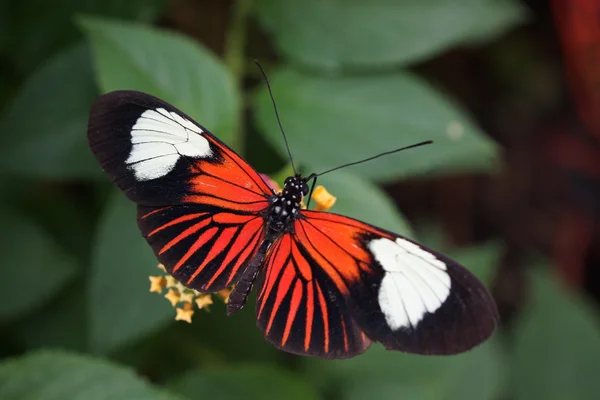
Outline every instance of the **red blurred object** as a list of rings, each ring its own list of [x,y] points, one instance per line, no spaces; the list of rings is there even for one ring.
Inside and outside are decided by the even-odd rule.
[[[557,30],[562,46],[567,76],[574,98],[579,116],[586,129],[597,138],[600,138],[600,0],[553,0],[552,4]]]
[[[549,136],[546,145],[546,152],[552,163],[556,165],[564,177],[565,200],[564,209],[559,218],[559,223],[555,240],[555,255],[561,275],[572,286],[600,287],[597,283],[586,282],[586,277],[591,275],[587,269],[599,267],[590,264],[588,255],[594,251],[594,228],[599,222],[600,200],[600,0],[552,0],[551,5],[564,57],[564,63],[567,80],[570,87],[579,120],[579,127],[557,132]]]

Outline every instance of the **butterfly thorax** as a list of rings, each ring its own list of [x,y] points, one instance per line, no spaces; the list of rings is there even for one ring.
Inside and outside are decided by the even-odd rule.
[[[284,184],[283,190],[279,193],[272,196],[269,200],[270,205],[267,212],[268,227],[277,232],[284,232],[289,231],[292,227],[292,222],[299,217],[300,213],[302,199],[308,192],[308,186],[303,178],[298,175],[296,176],[287,178]]]

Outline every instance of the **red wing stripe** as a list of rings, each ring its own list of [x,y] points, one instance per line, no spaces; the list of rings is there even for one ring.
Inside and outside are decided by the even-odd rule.
[[[308,210],[303,210],[301,213],[312,220],[318,220],[341,225],[346,226],[350,226],[358,229],[362,231],[367,231],[381,236],[383,232],[367,224],[361,222],[357,220],[343,216],[331,213],[325,213],[316,211]]]
[[[242,215],[230,213],[218,213],[212,217],[214,222],[224,224],[243,224],[257,217],[254,215]]]
[[[306,305],[307,311],[305,329],[305,337],[304,348],[306,352],[310,345],[311,339],[312,329],[314,314],[314,304],[315,300],[313,290],[313,281],[307,283],[307,288]]]
[[[188,250],[186,253],[178,262],[173,268],[172,272],[175,272],[200,248],[218,232],[218,228],[213,227],[208,229],[201,235],[198,238],[192,246]]]
[[[296,243],[295,241],[291,247],[292,256],[299,271],[302,277],[307,281],[312,280],[312,271],[306,259],[301,255]]]
[[[159,252],[159,256],[165,252],[178,243],[182,240],[195,233],[201,229],[206,226],[212,221],[208,218],[204,220],[189,227],[173,239],[163,246]]]
[[[147,213],[140,217],[143,219],[144,219],[156,213],[163,211],[172,207],[173,206],[165,206],[167,207],[163,207],[155,209]]]
[[[324,328],[324,352],[327,353],[329,352],[329,318],[328,314],[327,305],[324,296],[320,287],[317,283],[316,285],[317,293],[320,306],[323,318]]]
[[[270,293],[272,286],[268,283],[271,282],[271,276],[277,268],[272,262],[268,262],[269,268],[267,268],[266,273],[265,279],[258,297],[259,300],[267,299]],[[281,247],[283,242],[285,238],[280,239],[282,240],[277,241],[272,250],[269,257],[276,257],[279,252],[279,248]],[[260,317],[264,303],[265,302],[261,302],[261,305],[258,314],[259,318]]]
[[[188,195],[183,198],[182,202],[199,203],[219,207],[228,209],[241,211],[246,212],[258,212],[264,209],[268,203],[267,204],[266,200],[253,202],[237,202],[227,199],[220,198],[202,195]]]
[[[340,316],[341,323],[343,336],[344,346],[345,353],[346,351],[347,353],[349,348],[348,341],[348,336],[346,326],[344,321],[343,316]]]
[[[300,280],[296,279],[295,285],[292,294],[289,313],[288,314],[281,345],[284,346],[288,339],[291,331],[291,328],[295,319],[298,309],[302,300],[302,284]]]
[[[240,203],[250,203],[258,201],[266,202],[266,198],[248,189],[242,188],[225,180],[208,175],[201,175],[192,179],[191,184],[191,192],[215,197],[220,197],[227,193],[227,198]]]
[[[188,284],[193,281],[198,274],[204,269],[206,265],[210,262],[226,248],[237,231],[237,227],[231,227],[223,230],[220,235],[216,238],[215,242],[207,255],[200,266],[198,267],[188,280]],[[220,270],[213,274],[211,280],[206,284],[206,288],[210,286],[218,276]],[[222,264],[221,267],[222,268],[227,264]]]
[[[357,236],[364,231],[351,225],[346,225],[325,220],[316,220],[312,218],[306,218],[302,223],[308,224],[324,235],[328,237],[330,241],[338,247],[338,248],[357,260],[365,262],[370,262],[370,254],[364,250],[364,248],[356,245]],[[353,221],[349,218],[345,218],[351,222]],[[354,245],[348,246],[349,242]]]
[[[296,231],[299,240],[311,254],[311,255],[315,260],[323,269],[332,280],[341,293],[344,294],[348,293],[348,287],[346,283],[342,278],[338,270],[332,266],[330,262],[316,249],[308,235],[306,230],[304,224],[297,224],[298,227],[299,225],[302,229]],[[341,260],[345,260],[343,256]]]
[[[356,260],[353,257],[337,243],[324,233],[309,222],[305,222],[305,232],[307,236],[312,238],[311,243],[318,242],[321,248],[327,248],[327,257],[322,254],[323,257],[329,260],[334,259],[336,264],[348,265]],[[345,268],[343,276],[347,279],[354,281],[360,278],[357,268]],[[329,265],[333,266],[335,264],[330,261]]]
[[[273,257],[273,261],[269,263],[270,267],[263,286],[264,297],[262,297],[262,301],[259,309],[258,318],[261,315],[264,305],[268,301],[271,291],[275,285],[278,276],[285,267],[288,261],[291,243],[291,239],[290,235],[286,235],[280,239],[275,252],[272,256]]]
[[[206,212],[200,212],[202,213],[197,213],[185,215],[174,219],[163,225],[155,229],[148,234],[148,238],[155,234],[171,226],[200,217],[207,214]],[[144,216],[144,218],[152,214],[153,213],[149,213]]]
[[[275,301],[270,316],[266,331],[265,330],[266,334],[269,334],[271,328],[275,317],[284,298],[287,294],[291,285],[293,279],[295,275],[293,270],[288,270],[292,268],[289,264],[281,271],[280,275],[281,277],[279,286],[277,290],[276,295]]]
[[[220,144],[212,137],[208,136],[207,138],[216,145],[218,146],[220,150],[228,156],[231,160],[233,162],[239,166],[257,186],[259,188],[266,193],[272,193],[272,191],[261,178],[257,175],[255,171],[250,168],[238,155],[228,148]]]
[[[251,241],[241,254],[234,266],[232,268],[228,278],[227,285],[231,284],[233,279],[241,266],[250,256],[255,250],[258,244],[259,239],[261,236],[258,231],[256,231],[252,240]]]
[[[252,188],[235,182],[227,179],[222,176],[222,171],[219,171],[215,174],[208,172],[206,168],[199,173],[202,175],[216,179],[228,184],[232,185],[241,190],[250,192],[255,195],[260,195],[258,196],[264,197],[266,193],[262,193],[259,188],[259,191],[252,190]]]
[[[225,258],[223,262],[221,267],[218,272],[219,274],[222,272],[221,269],[229,265],[237,255],[241,253],[242,251],[252,247],[250,243],[254,237],[255,237],[262,225],[262,221],[258,218],[255,222],[251,221],[246,224],[242,229],[236,238]],[[239,259],[245,259],[242,255]]]

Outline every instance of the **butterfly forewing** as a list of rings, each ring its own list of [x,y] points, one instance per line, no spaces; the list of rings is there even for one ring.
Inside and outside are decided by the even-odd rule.
[[[267,197],[273,193],[256,172],[240,157],[216,138],[206,129],[172,106],[150,95],[133,91],[116,91],[100,97],[93,105],[88,126],[88,138],[92,151],[115,184],[132,200],[141,205],[154,206],[175,205],[185,203],[207,204],[244,212],[254,212],[265,207]]]

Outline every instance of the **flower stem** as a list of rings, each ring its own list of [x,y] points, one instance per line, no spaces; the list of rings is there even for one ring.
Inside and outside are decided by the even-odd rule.
[[[229,70],[232,75],[235,87],[240,95],[242,92],[242,84],[245,72],[245,51],[247,28],[247,21],[251,10],[252,0],[236,0],[233,6],[232,16],[227,34],[224,58]],[[234,123],[232,139],[230,144],[232,148],[243,155],[244,139],[244,131],[242,122],[243,110],[243,106],[240,106],[236,120]]]

